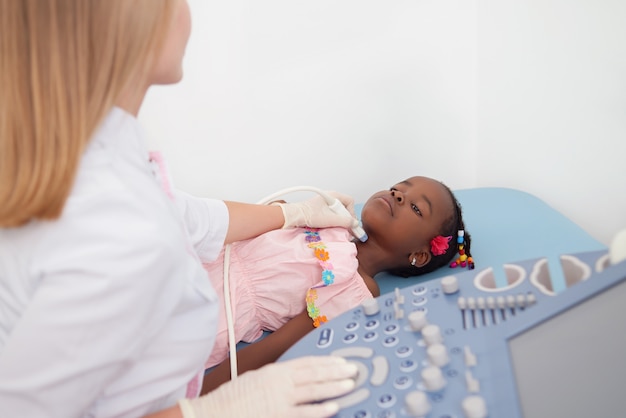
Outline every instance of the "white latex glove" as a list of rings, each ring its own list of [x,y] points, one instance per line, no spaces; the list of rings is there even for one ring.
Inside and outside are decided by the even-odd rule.
[[[354,201],[352,197],[335,192],[327,191],[325,193],[339,200],[347,211],[342,210],[338,213],[332,210],[321,196],[317,196],[304,202],[288,203],[283,203],[279,204],[282,208],[285,221],[283,228],[300,227],[307,226],[315,228],[320,228],[337,226],[347,228],[351,228],[359,224],[355,216],[354,207]]]
[[[313,402],[343,395],[353,389],[355,384],[353,378],[357,372],[357,367],[340,357],[326,356],[309,356],[278,363],[273,363],[256,370],[249,371],[200,398],[179,400],[179,405],[184,418],[321,418],[334,416],[339,410],[338,404],[332,401],[310,404]]]

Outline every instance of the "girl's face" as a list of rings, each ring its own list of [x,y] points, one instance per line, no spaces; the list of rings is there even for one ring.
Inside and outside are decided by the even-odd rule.
[[[176,0],[177,4],[174,11],[173,21],[165,40],[160,56],[152,70],[150,76],[150,84],[171,84],[176,83],[182,79],[183,71],[182,64],[186,48],[191,31],[191,19],[189,6],[186,0]]]
[[[361,216],[364,227],[370,238],[375,238],[381,247],[387,249],[390,253],[402,255],[416,251],[430,249],[430,240],[438,234],[442,223],[453,215],[453,202],[444,185],[437,181],[426,177],[412,177],[393,186],[390,190],[377,192],[366,201],[362,210]]]

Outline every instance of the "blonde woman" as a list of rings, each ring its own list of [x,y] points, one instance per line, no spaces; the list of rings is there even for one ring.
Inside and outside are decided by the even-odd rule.
[[[208,417],[321,417],[334,415],[338,407],[332,402],[310,403],[350,391],[355,368],[338,358],[322,357],[272,365],[244,375],[208,395],[198,398],[204,363],[213,347],[218,300],[200,263],[213,260],[226,242],[249,238],[272,229],[295,226],[352,226],[355,219],[334,214],[318,199],[279,206],[262,206],[195,198],[168,188],[157,157],[149,158],[144,133],[135,118],[151,85],[176,83],[182,78],[182,60],[190,31],[190,13],[185,0],[0,0],[0,409],[3,415],[19,417]],[[344,205],[351,205],[351,199],[340,196]]]

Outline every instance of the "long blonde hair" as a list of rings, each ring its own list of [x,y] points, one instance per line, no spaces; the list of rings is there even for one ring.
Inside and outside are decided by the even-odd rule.
[[[0,227],[19,226],[33,219],[54,219],[60,216],[73,184],[81,156],[90,137],[122,92],[147,73],[148,69],[157,56],[171,23],[175,0],[0,0]]]

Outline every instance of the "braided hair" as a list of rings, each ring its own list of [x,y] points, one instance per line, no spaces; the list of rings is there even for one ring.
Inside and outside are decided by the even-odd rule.
[[[408,277],[422,275],[433,271],[450,263],[458,252],[457,237],[458,231],[464,230],[464,246],[465,254],[470,258],[471,237],[465,228],[462,211],[462,207],[448,186],[441,183],[448,193],[453,203],[455,209],[452,215],[445,220],[442,224],[438,235],[447,236],[452,237],[450,244],[444,253],[440,255],[435,255],[431,253],[431,258],[428,263],[420,267],[411,265],[407,263],[407,266],[388,270],[391,274],[403,277]]]

